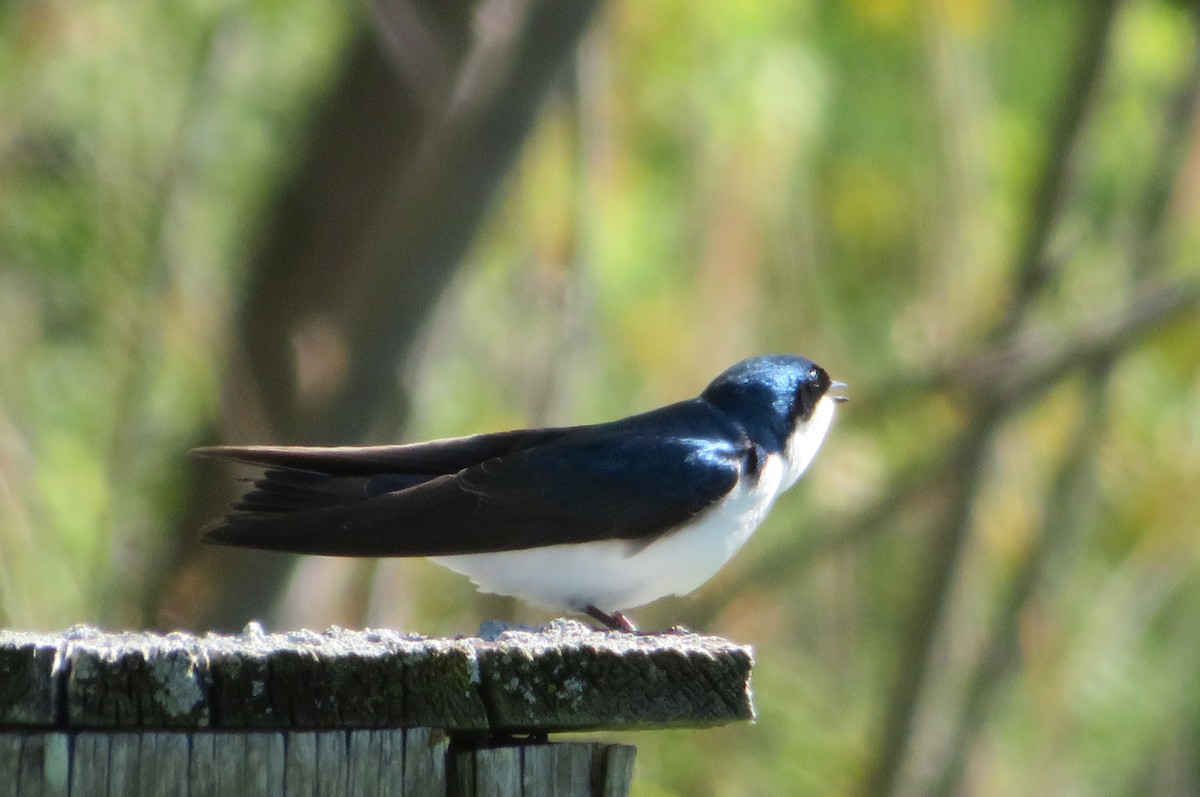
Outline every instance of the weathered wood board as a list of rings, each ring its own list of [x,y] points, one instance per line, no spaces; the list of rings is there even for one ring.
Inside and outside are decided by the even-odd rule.
[[[428,727],[454,732],[536,733],[708,726],[753,718],[749,681],[752,662],[750,650],[716,637],[682,633],[648,635],[601,632],[565,619],[538,631],[506,631],[493,638],[434,639],[384,630],[266,633],[253,626],[241,635],[106,633],[82,626],[58,635],[0,631],[0,726],[57,729],[117,728],[328,729]]]
[[[82,626],[58,635],[0,631],[0,795],[83,797],[87,795],[286,795],[398,795],[620,797],[629,793],[635,749],[628,745],[585,742],[547,743],[552,732],[708,726],[752,718],[749,650],[719,638],[685,633],[647,635],[604,632],[564,619],[538,631],[503,630],[478,638],[432,639],[385,630],[266,633],[253,624],[242,635],[108,633]]]

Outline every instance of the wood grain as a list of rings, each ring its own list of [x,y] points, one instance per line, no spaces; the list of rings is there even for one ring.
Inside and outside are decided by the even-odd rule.
[[[0,631],[0,794],[40,797],[138,794],[144,797],[226,795],[417,797],[432,795],[542,797],[621,797],[628,794],[635,751],[632,746],[581,741],[549,743],[548,732],[700,727],[753,718],[749,683],[751,651],[718,638],[687,633],[629,634],[599,631],[565,619],[538,630],[492,629],[480,637],[440,639],[383,630],[267,633],[253,624],[241,635],[106,633],[83,626],[53,635]]]
[[[481,638],[425,638],[386,630],[265,633],[253,625],[240,635],[105,633],[83,626],[55,635],[0,631],[0,726],[57,729],[330,729],[428,727],[455,733],[487,731],[514,733],[708,726],[753,718],[749,682],[752,660],[749,649],[715,637],[683,633],[631,634],[598,631],[565,619],[537,631],[509,630]]]

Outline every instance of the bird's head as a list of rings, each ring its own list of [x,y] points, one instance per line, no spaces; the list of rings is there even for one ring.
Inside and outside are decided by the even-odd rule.
[[[807,358],[791,355],[768,355],[746,359],[732,366],[711,382],[701,395],[703,399],[743,425],[752,440],[772,451],[788,451],[798,440],[812,433],[818,445],[831,421],[835,403],[846,400],[843,396],[831,395],[831,389],[846,387],[841,383],[832,381],[825,370]]]

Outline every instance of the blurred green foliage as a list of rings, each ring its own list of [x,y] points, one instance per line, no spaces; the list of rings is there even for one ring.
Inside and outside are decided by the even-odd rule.
[[[414,398],[406,439],[607,419],[691,395],[736,358],[772,350],[806,353],[852,387],[826,450],[745,551],[696,597],[666,601],[637,614],[647,628],[689,622],[756,645],[757,725],[639,736],[638,795],[853,793],[875,763],[931,551],[955,474],[945,453],[979,411],[961,388],[1004,313],[1088,5],[1006,0],[610,3],[547,107],[484,230],[402,374]],[[297,151],[315,99],[329,83],[357,19],[325,0],[175,3],[27,0],[0,6],[0,623],[22,627],[145,624],[142,595],[161,561],[191,476],[183,454],[217,412],[223,362],[258,219]],[[1120,348],[1107,377],[1062,370],[1049,391],[996,425],[971,502],[969,532],[955,567],[896,793],[928,793],[955,742],[966,744],[958,794],[1193,794],[1200,788],[1200,324],[1194,312]],[[1156,176],[1169,109],[1194,66],[1197,28],[1184,4],[1134,0],[1121,5],[1046,253],[1057,277],[1036,299],[1020,331],[1035,344],[1069,342],[1100,320],[1136,306],[1148,269],[1158,281],[1195,281],[1200,180],[1194,132],[1178,170]],[[419,562],[379,566],[367,624],[396,623],[430,633],[468,632],[481,617],[468,583]],[[984,681],[994,689],[970,735],[951,734],[1014,585],[1034,579],[1015,614],[1015,647]],[[1165,217],[1147,239],[1141,214],[1157,179],[1169,183]],[[297,577],[350,578],[362,570],[306,563]],[[282,612],[297,622],[324,622],[301,600]],[[518,607],[526,622],[546,615]]]

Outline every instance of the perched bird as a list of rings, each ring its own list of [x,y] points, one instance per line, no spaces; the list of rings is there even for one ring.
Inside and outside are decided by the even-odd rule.
[[[584,426],[525,429],[401,445],[343,447],[222,446],[196,449],[196,453],[258,465],[265,470],[225,517],[204,528],[207,541],[236,546],[318,555],[425,557],[471,578],[482,591],[514,596],[534,604],[586,614],[615,630],[636,630],[623,612],[669,595],[689,593],[710,578],[750,537],[779,495],[794,484],[811,461],[829,429],[842,383],[832,382],[825,370],[803,356],[773,355],[746,359],[723,372],[697,397],[615,421]]]

